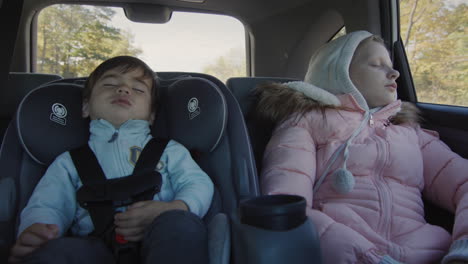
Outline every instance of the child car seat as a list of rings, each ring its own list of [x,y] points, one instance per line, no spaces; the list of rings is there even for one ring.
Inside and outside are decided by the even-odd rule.
[[[321,263],[321,254],[318,235],[312,222],[308,219],[304,220],[305,214],[305,201],[303,197],[290,195],[273,195],[269,196],[259,196],[242,202],[240,206],[241,215],[239,221],[232,220],[233,237],[232,241],[234,248],[233,253],[236,257],[236,263],[251,264],[260,264],[301,263]],[[255,112],[255,107],[257,99],[253,93],[256,86],[274,82],[282,83],[297,80],[288,78],[262,77],[240,77],[228,79],[227,84],[239,103],[246,121],[251,140],[258,170],[260,171],[264,150],[270,138],[274,125],[271,121],[259,119]]]
[[[19,219],[19,214],[26,204],[35,186],[49,165],[58,154],[85,144],[89,136],[88,128],[89,122],[81,117],[81,86],[71,83],[64,82],[50,83],[31,91],[22,101],[13,120],[7,130],[4,143],[0,151],[0,166],[3,172],[0,178],[0,261],[5,261],[8,256],[8,252],[14,241]],[[227,121],[228,109],[225,98],[216,85],[208,80],[200,78],[182,78],[167,87],[167,107],[167,130],[174,135],[174,139],[205,156],[204,152],[212,153],[216,151],[225,131]],[[208,228],[210,244],[210,257],[212,263],[227,263],[229,259],[229,252],[230,244],[228,220],[224,214],[218,214],[221,210],[210,210],[208,218]],[[198,105],[195,104],[192,98],[196,98]],[[214,204],[221,204],[215,200]]]
[[[52,74],[30,73],[14,72],[10,72],[8,76],[7,84],[6,88],[1,90],[0,97],[0,105],[2,106],[0,114],[0,140],[2,140],[8,126],[19,104],[24,96],[33,89],[45,83],[63,78],[61,76]]]
[[[228,87],[232,92],[240,104],[245,119],[252,145],[258,171],[259,173],[262,167],[261,163],[266,145],[271,137],[271,134],[274,127],[274,123],[260,119],[255,115],[255,107],[257,103],[257,98],[252,93],[257,86],[275,82],[277,83],[281,83],[293,81],[297,81],[296,79],[272,77],[237,77],[228,79],[227,84]]]

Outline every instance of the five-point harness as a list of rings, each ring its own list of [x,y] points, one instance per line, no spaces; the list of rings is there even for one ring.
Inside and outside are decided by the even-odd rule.
[[[138,256],[138,244],[125,241],[122,237],[115,234],[114,215],[127,206],[139,201],[149,200],[153,200],[154,195],[159,192],[162,184],[162,177],[160,173],[156,171],[156,167],[169,140],[167,139],[156,139],[152,138],[146,145],[142,151],[131,175],[114,179],[107,179],[95,155],[88,144],[70,151],[71,156],[80,178],[83,184],[78,190],[76,194],[77,200],[81,207],[85,208],[89,213],[95,228],[90,235],[101,238],[113,251],[118,263],[133,263]]]

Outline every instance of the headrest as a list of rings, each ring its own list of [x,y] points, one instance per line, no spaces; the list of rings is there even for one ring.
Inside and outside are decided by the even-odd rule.
[[[188,77],[176,81],[168,87],[167,98],[166,100],[168,131],[171,138],[179,142],[189,149],[204,152],[210,152],[215,149],[217,145],[220,141],[225,130],[227,122],[227,105],[224,96],[218,87],[212,82],[206,79],[195,77]]]
[[[49,165],[59,154],[85,144],[89,138],[89,120],[82,118],[81,86],[76,84],[64,82],[44,84],[27,94],[20,104],[16,118],[16,124],[20,141],[23,147],[33,160],[44,165]],[[194,77],[187,77],[176,81],[168,87],[167,98],[163,99],[167,109],[166,115],[169,137],[181,143],[189,149],[205,152],[209,152],[213,150],[221,139],[227,123],[227,107],[224,97],[218,87],[212,82],[202,78]]]
[[[60,154],[66,151],[80,146],[86,143],[89,137],[89,120],[82,118],[81,86],[75,84],[65,83],[52,83],[39,87],[27,94],[20,104],[17,113],[16,122],[19,138],[26,152],[37,162],[44,165],[48,165]]]
[[[6,117],[11,118],[14,114],[17,109],[19,104],[21,100],[27,93],[43,84],[47,83],[51,81],[62,79],[60,76],[52,74],[30,73],[10,72],[8,76],[7,89],[2,89],[0,93],[0,105],[2,106],[1,115],[2,119]]]

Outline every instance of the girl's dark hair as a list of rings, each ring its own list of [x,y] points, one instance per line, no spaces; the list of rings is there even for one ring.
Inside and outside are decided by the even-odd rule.
[[[143,71],[142,78],[150,78],[152,81],[151,93],[152,103],[151,109],[155,109],[159,102],[159,85],[158,78],[156,74],[146,63],[139,59],[131,56],[118,56],[107,60],[101,63],[90,75],[86,80],[82,94],[83,101],[87,101],[90,97],[94,86],[99,79],[108,71],[114,69],[118,69],[121,73],[125,73],[140,69]]]

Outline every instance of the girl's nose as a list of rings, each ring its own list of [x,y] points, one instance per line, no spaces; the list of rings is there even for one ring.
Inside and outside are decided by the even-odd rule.
[[[394,80],[398,78],[400,75],[400,74],[397,70],[393,69],[391,69],[388,74],[388,76],[390,79],[394,79]]]

